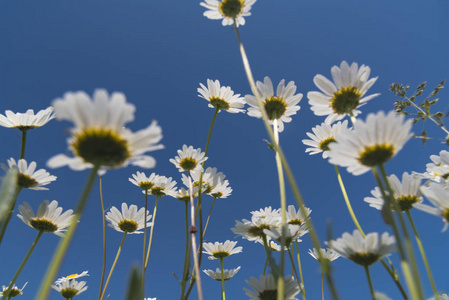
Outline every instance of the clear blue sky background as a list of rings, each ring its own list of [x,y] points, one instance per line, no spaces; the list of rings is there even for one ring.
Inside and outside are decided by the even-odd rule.
[[[137,108],[135,121],[128,126],[137,131],[156,119],[163,128],[165,150],[152,153],[157,161],[156,169],[145,171],[172,177],[181,184],[180,173],[169,161],[183,144],[204,148],[213,110],[208,108],[206,101],[197,97],[196,88],[207,79],[218,79],[241,94],[250,94],[233,31],[219,22],[203,18],[204,8],[196,1],[41,0],[35,1],[0,1],[0,112],[8,109],[18,112],[43,109],[67,91],[85,90],[89,95],[97,88],[123,92]],[[317,73],[330,78],[330,68],[343,60],[369,65],[378,80],[370,92],[383,94],[363,107],[363,118],[370,112],[392,110],[395,98],[388,89],[392,82],[408,83],[413,87],[426,80],[432,88],[448,76],[449,48],[447,33],[449,26],[449,4],[448,0],[410,1],[325,0],[309,1],[278,0],[274,1],[259,0],[253,7],[251,16],[240,30],[256,79],[269,75],[276,84],[282,79],[293,80],[304,95],[299,112],[281,135],[281,141],[319,234],[323,242],[330,223],[335,238],[355,228],[347,212],[337,183],[333,166],[319,156],[308,156],[301,141],[312,128],[324,120],[312,114],[306,99],[307,92],[317,90],[312,80]],[[262,142],[267,136],[261,121],[242,114],[221,113],[218,117],[212,137],[208,164],[226,174],[234,191],[231,197],[216,202],[206,241],[237,240],[244,252],[225,259],[225,268],[243,267],[227,285],[227,299],[247,299],[243,291],[245,279],[262,274],[265,260],[263,247],[234,236],[230,229],[237,220],[250,217],[250,211],[268,206],[279,207],[278,186],[273,152]],[[147,296],[165,300],[179,299],[180,288],[172,273],[181,274],[184,255],[184,205],[176,199],[165,197],[160,200],[146,286]],[[89,270],[88,289],[79,299],[96,299],[98,292],[101,268],[101,216],[98,185],[96,185],[72,245],[58,276]],[[443,224],[439,218],[413,210],[439,290],[449,292],[447,268],[448,233],[440,233]],[[27,201],[35,210],[44,199],[57,200],[64,209],[74,208],[88,173],[61,168],[49,171],[59,179],[48,186],[50,191],[22,191],[17,204]],[[14,215],[0,250],[0,284],[8,284],[37,233]],[[26,157],[44,168],[49,157],[65,151],[70,123],[53,121],[44,127],[29,132]],[[445,147],[441,142],[444,134],[429,122],[426,126],[430,135],[439,138],[430,141],[423,147],[420,140],[412,140],[387,166],[389,172],[401,175],[403,171],[423,172],[431,154],[436,154]],[[376,185],[370,173],[355,177],[343,171],[348,192],[363,228],[368,232],[388,230],[379,213],[362,201]],[[19,286],[28,281],[23,299],[33,299],[59,237],[47,233],[41,240],[17,282]],[[123,202],[143,206],[143,194],[127,180],[138,168],[129,168],[108,172],[104,179],[104,194],[107,207],[118,206]],[[369,299],[369,291],[363,269],[345,259],[338,259],[334,265],[334,275],[342,299]],[[130,268],[141,261],[142,236],[128,236],[108,291],[111,300],[123,298]],[[312,246],[309,238],[305,236],[301,251],[308,299],[320,299],[320,266],[306,253]],[[18,157],[20,149],[20,132],[1,127],[0,161]],[[374,287],[395,299],[401,298],[381,264],[372,266]],[[108,269],[123,235],[108,228]],[[203,275],[205,299],[219,299],[220,284]],[[448,112],[448,91],[442,90],[439,109]],[[216,269],[220,263],[204,259],[202,268]],[[426,297],[432,294],[421,262]],[[52,291],[50,299],[62,299],[58,293]],[[205,212],[210,207],[210,199],[205,197]],[[422,128],[421,122],[413,130],[419,134]],[[289,190],[288,203],[293,204],[294,200]],[[393,253],[392,260],[397,262],[398,255]]]

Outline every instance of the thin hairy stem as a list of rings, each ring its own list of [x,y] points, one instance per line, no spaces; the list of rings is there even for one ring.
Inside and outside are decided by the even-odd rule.
[[[99,299],[99,300],[103,300],[104,297],[110,280],[121,252],[125,239],[127,235],[127,232],[125,232],[122,239],[116,255],[116,256],[112,265],[109,273],[103,290],[100,298]]]
[[[215,201],[216,201],[217,197],[214,197],[210,210],[208,216],[205,226],[203,233],[203,240],[205,236],[205,235],[209,222],[211,215],[214,205]]]
[[[301,291],[304,300],[306,299],[305,285],[303,275],[301,261],[300,259],[299,246],[298,240],[295,240],[297,256],[298,267],[300,274],[300,278],[303,285]],[[300,287],[301,289],[301,286]]]
[[[225,300],[225,294],[224,273],[223,262],[223,258],[220,258],[221,274],[222,291],[222,300]]]
[[[181,284],[181,300],[184,300],[185,290],[188,278],[188,273],[190,266],[190,239],[189,230],[188,213],[188,209],[189,205],[188,201],[185,201],[185,218],[186,236],[186,240],[185,255],[183,271],[182,279]]]
[[[24,159],[25,153],[26,140],[27,134],[27,130],[20,130],[22,131],[21,148],[20,159]]]
[[[371,296],[373,300],[375,300],[375,296],[374,289],[372,283],[371,277],[370,275],[369,268],[368,266],[364,266],[365,271],[369,285]]]
[[[144,288],[145,282],[146,259],[145,255],[146,251],[147,231],[147,225],[146,227],[147,221],[147,207],[148,193],[148,189],[145,189],[144,202],[145,211],[144,218],[144,225],[145,223],[144,230],[143,248],[142,269],[141,281],[142,289],[142,299],[144,299],[145,293],[145,286]],[[154,221],[153,219],[153,224],[152,229],[154,226]]]
[[[157,210],[158,201],[160,197],[161,196],[156,196],[155,206],[154,207],[152,219],[153,221],[153,225],[151,226],[150,235],[149,239],[147,252],[145,262],[144,270],[146,270],[146,269],[148,265],[150,252],[152,243],[154,227],[155,227],[155,222]],[[145,226],[146,228],[146,225]]]
[[[104,202],[103,195],[102,180],[102,176],[99,176],[100,195],[100,199],[102,212],[102,218],[103,248],[103,249],[102,272],[101,277],[99,293],[99,299],[101,296],[101,294],[103,287],[105,273],[106,263],[106,228],[105,215]]]
[[[293,255],[293,251],[290,246],[287,251],[289,255],[292,268],[293,272],[294,272],[297,283],[302,295],[304,300],[306,300],[305,292],[304,289],[301,288],[301,283],[297,272],[295,266]],[[301,280],[302,282],[302,279]]]

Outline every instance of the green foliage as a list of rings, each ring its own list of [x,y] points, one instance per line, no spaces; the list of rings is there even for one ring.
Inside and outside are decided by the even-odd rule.
[[[16,188],[18,177],[18,170],[14,168],[9,171],[3,179],[3,182],[0,189],[0,222],[2,222],[4,217],[6,216],[12,200],[15,188]]]
[[[128,291],[127,295],[126,300],[140,300],[141,298],[141,278],[138,267],[134,266],[132,270],[131,271],[129,278]]]
[[[449,116],[449,112],[446,116],[443,112],[438,111],[434,113],[431,112],[432,106],[436,104],[439,99],[435,97],[441,89],[444,88],[445,80],[444,80],[437,86],[431,92],[421,103],[417,103],[417,97],[422,95],[427,86],[426,82],[420,84],[409,98],[407,95],[410,85],[405,86],[399,83],[393,83],[390,87],[390,89],[394,94],[402,99],[396,100],[394,106],[395,111],[399,114],[403,114],[409,116],[413,116],[413,120],[414,124],[418,123],[420,120],[425,121],[428,119],[437,124],[449,137],[449,133],[445,127],[443,121],[443,119]],[[429,139],[423,125],[421,136],[414,136],[417,138],[421,138],[424,146],[427,139]],[[414,111],[406,110],[410,107],[414,107]]]

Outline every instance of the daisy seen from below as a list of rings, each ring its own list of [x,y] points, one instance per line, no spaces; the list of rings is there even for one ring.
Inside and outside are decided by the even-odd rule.
[[[36,171],[37,164],[33,161],[29,165],[25,159],[20,159],[17,163],[13,157],[8,160],[8,166],[1,164],[2,169],[7,172],[13,168],[17,168],[18,172],[18,186],[21,188],[26,188],[36,190],[48,190],[48,188],[42,187],[49,184],[57,179],[57,177],[49,174],[45,169],[40,169]]]
[[[417,175],[404,172],[402,176],[402,183],[395,174],[388,177],[388,180],[393,191],[393,196],[395,200],[398,204],[401,211],[407,211],[413,208],[414,205],[423,201],[421,194],[420,188],[421,182],[421,178]],[[377,186],[371,193],[373,197],[365,197],[364,201],[370,204],[370,206],[380,210],[383,208],[385,202],[380,190]]]
[[[97,167],[111,168],[124,167],[130,164],[145,168],[151,168],[155,166],[155,159],[144,153],[164,148],[159,142],[162,138],[161,129],[154,120],[147,128],[133,132],[123,126],[134,119],[135,106],[127,102],[124,94],[116,92],[109,95],[107,91],[99,89],[94,92],[93,99],[84,92],[66,93],[62,99],[58,98],[53,103],[58,120],[66,120],[74,122],[75,126],[71,131],[73,136],[68,139],[69,148],[73,153],[75,157],[70,157],[64,154],[59,154],[51,158],[47,163],[52,168],[67,166],[74,170],[83,170],[88,168]]]
[[[128,209],[127,203],[122,203],[122,212],[120,212],[114,205],[110,210],[105,217],[109,222],[108,226],[112,228],[117,231],[126,233],[131,234],[139,234],[144,232],[138,230],[145,228],[145,210],[147,216],[146,221],[147,219],[146,227],[152,226],[153,223],[148,221],[153,217],[149,213],[149,211],[144,208],[137,210],[137,205],[130,205]]]
[[[198,171],[202,171],[203,169],[201,165],[204,162],[208,159],[205,155],[205,153],[201,152],[200,148],[195,149],[191,146],[187,147],[187,145],[183,145],[182,150],[177,151],[178,155],[173,159],[168,160],[175,165],[179,170],[179,172],[188,171],[186,172]]]
[[[433,162],[431,163],[426,164],[426,176],[425,177],[438,182],[448,179],[449,175],[449,152],[445,150],[441,150],[438,157],[438,155],[431,155],[430,158]]]
[[[285,245],[287,247],[289,247],[292,242],[295,241],[301,241],[300,238],[301,237],[307,233],[308,233],[308,229],[304,226],[286,224]],[[264,229],[263,231],[266,235],[270,237],[279,243],[281,243],[282,235],[281,229],[280,228],[278,229],[272,226],[271,225],[269,229]]]
[[[203,272],[213,279],[217,281],[222,281],[221,270],[220,268],[217,268],[216,271],[210,270],[209,269],[203,270]],[[241,268],[240,266],[234,269],[224,269],[223,271],[223,275],[224,281],[228,281],[234,276],[235,276],[240,269]]]
[[[277,88],[275,97],[272,81],[269,77],[265,77],[263,82],[257,81],[256,85],[264,108],[267,114],[270,124],[273,124],[273,120],[277,120],[278,127],[278,131],[281,132],[284,130],[284,122],[287,123],[291,122],[291,116],[296,114],[296,113],[301,107],[297,105],[302,98],[303,95],[299,93],[295,95],[297,87],[292,80],[285,87],[285,79],[281,80]],[[252,95],[245,95],[245,101],[250,106],[248,109],[248,115],[258,118],[262,118],[262,113],[259,108],[256,97]]]
[[[231,241],[228,240],[223,243],[219,242],[211,243],[203,243],[203,253],[207,254],[209,255],[208,259],[212,260],[225,258],[225,257],[242,252],[242,247],[236,247],[234,246],[238,243]]]
[[[312,210],[306,207],[305,208],[306,212],[306,216],[303,215],[300,209],[296,210],[295,206],[294,205],[290,205],[289,204],[286,219],[287,217],[287,223],[293,225],[297,225],[301,226],[305,224],[306,220],[306,218],[309,218],[310,213],[311,215]]]
[[[364,266],[370,266],[379,260],[383,257],[388,255],[392,252],[396,251],[395,238],[386,232],[385,232],[379,237],[379,233],[368,233],[365,238],[358,230],[354,230],[352,235],[346,232],[341,236],[343,237],[336,240],[332,240],[327,243],[332,250],[344,257],[349,259],[358,264]]]
[[[207,79],[207,87],[200,83],[200,88],[196,89],[199,94],[198,96],[208,101],[211,108],[215,108],[219,111],[224,110],[230,113],[235,113],[244,112],[243,108],[245,103],[244,98],[239,96],[241,94],[234,94],[234,91],[228,86],[220,86],[220,82],[218,80],[212,81],[214,80]]]
[[[346,119],[345,121],[336,123],[332,125],[324,122],[322,124],[312,128],[313,134],[308,132],[306,133],[310,139],[305,139],[301,142],[311,148],[307,148],[305,152],[311,155],[322,153],[322,157],[326,159],[328,157],[329,145],[335,141],[335,135],[339,133],[344,130],[348,129],[348,122]]]
[[[72,209],[68,210],[63,213],[61,212],[63,211],[62,207],[58,207],[58,201],[54,200],[50,202],[46,200],[41,203],[35,216],[33,211],[29,204],[25,202],[18,207],[20,214],[17,215],[25,224],[39,231],[46,232],[51,232],[61,237],[63,237],[67,227],[69,226],[75,216]]]
[[[397,116],[393,110],[386,115],[381,111],[376,114],[369,114],[366,121],[358,120],[355,124],[353,130],[344,130],[335,136],[336,142],[329,145],[329,162],[336,165],[347,167],[347,171],[355,175],[360,175],[377,166],[381,166],[395,156],[397,152],[401,150],[404,145],[412,136],[411,130],[412,120],[406,120],[404,123],[404,115]]]
[[[176,191],[176,186],[177,182],[173,180],[172,181],[172,177],[167,177],[159,175],[155,176],[154,185],[149,191],[150,193],[151,194],[155,196],[160,197],[167,195],[171,196],[176,194],[177,190]]]
[[[280,228],[281,219],[279,210],[272,210],[271,207],[268,207],[259,211],[250,212],[252,213],[251,220],[244,219],[241,221],[236,221],[235,227],[231,228],[234,233],[249,241],[260,242],[258,243],[264,244],[263,238],[266,237],[268,242],[271,238],[264,233],[264,229],[269,229],[271,225],[276,228]]]
[[[14,285],[8,294],[9,294],[7,297],[13,298],[19,295],[23,295],[23,290],[26,286],[28,282],[26,282],[23,286],[23,287],[19,289],[18,286]],[[0,292],[0,296],[7,296],[4,294],[8,288],[7,286],[2,285],[2,291]]]
[[[340,255],[332,250],[330,249],[328,249],[320,248],[319,251],[315,248],[311,249],[310,248],[308,253],[315,259],[319,262],[321,263],[320,258],[320,253],[322,257],[322,259],[327,260],[327,262],[330,262],[335,260],[340,257]]]
[[[181,188],[171,195],[173,197],[181,201],[186,202],[190,201],[190,197],[191,198],[189,190],[188,190],[183,187],[181,187]],[[194,187],[193,190],[193,198],[196,198],[198,195],[198,187]]]
[[[444,185],[440,183],[431,182],[428,187],[423,186],[420,188],[422,193],[434,206],[430,206],[425,204],[418,203],[414,207],[420,210],[434,215],[439,216],[443,219],[444,224],[445,224],[442,231],[446,231],[448,227],[449,223],[449,188]]]
[[[72,280],[80,278],[80,277],[89,276],[88,271],[84,271],[80,274],[77,273],[69,275],[65,277],[62,277],[56,280],[55,283],[59,283],[66,280]]]
[[[155,184],[156,178],[159,176],[154,173],[153,173],[148,177],[144,174],[146,173],[140,172],[139,171],[135,174],[132,174],[132,178],[129,178],[129,181],[135,185],[141,188],[145,191],[146,190],[150,190]]]
[[[226,198],[231,195],[232,190],[229,186],[228,180],[225,180],[225,175],[221,172],[217,172],[217,168],[208,167],[204,172],[202,176],[202,194],[207,194],[217,198]],[[202,172],[198,170],[190,173],[193,181],[193,187],[199,187],[199,180]],[[188,177],[184,174],[182,174],[182,180],[183,184],[187,187],[189,186],[189,181]]]
[[[250,11],[252,6],[257,0],[224,0],[220,1],[216,0],[205,0],[199,4],[208,9],[203,15],[210,19],[218,20],[222,19],[222,26],[233,25],[235,21],[237,27],[245,24],[245,19],[243,18],[251,15]]]
[[[326,122],[330,124],[345,117],[347,114],[355,117],[361,112],[356,109],[363,105],[368,101],[380,95],[381,94],[374,94],[364,97],[369,88],[376,82],[377,77],[369,79],[371,70],[368,66],[362,65],[359,68],[357,63],[352,63],[350,67],[347,62],[343,61],[340,66],[333,66],[331,70],[332,77],[334,82],[332,82],[320,74],[316,75],[313,80],[315,84],[322,92],[312,91],[307,94],[311,108],[315,115],[322,116],[327,116]]]
[[[44,110],[40,110],[36,115],[33,109],[29,109],[24,113],[15,113],[9,110],[5,111],[5,115],[0,114],[0,126],[11,128],[16,128],[22,131],[25,131],[39,127],[40,127],[46,124],[56,116],[53,113],[54,108],[50,106]]]
[[[86,281],[78,281],[74,279],[72,280],[65,279],[67,280],[60,281],[56,281],[51,287],[55,290],[59,292],[63,298],[67,299],[71,299],[77,295],[78,295],[87,290]]]
[[[270,273],[268,276],[260,275],[258,279],[252,276],[249,281],[247,279],[246,282],[253,290],[243,288],[247,296],[249,296],[251,300],[277,300],[277,288],[274,277]],[[292,276],[288,275],[284,277],[284,300],[297,300],[296,295],[299,295],[300,289],[297,283]]]

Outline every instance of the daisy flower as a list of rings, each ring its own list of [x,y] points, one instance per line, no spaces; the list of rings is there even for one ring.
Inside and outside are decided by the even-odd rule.
[[[25,112],[27,113],[14,113],[9,110],[5,111],[5,115],[0,114],[0,126],[11,128],[16,128],[22,131],[27,131],[27,130],[43,126],[55,117],[53,113],[54,108],[50,106],[44,110],[40,110],[35,116],[34,110],[30,109]]]
[[[221,281],[222,279],[221,273],[221,269],[217,267],[216,271],[211,270],[207,269],[208,270],[203,270],[203,272],[213,279],[217,281]],[[229,280],[239,271],[241,267],[236,267],[238,268],[227,270],[229,269],[224,269],[223,271],[223,275],[224,281],[228,281]]]
[[[127,203],[122,203],[122,213],[117,208],[113,206],[107,214],[105,218],[109,221],[108,227],[109,226],[117,231],[126,233],[131,234],[138,234],[143,232],[138,230],[145,228],[145,207],[138,210],[136,205],[130,205],[128,209]],[[154,224],[148,221],[153,217],[150,215],[148,210],[146,210],[147,220],[146,227],[152,226]]]
[[[264,83],[257,81],[256,85],[264,107],[271,125],[273,124],[273,120],[277,120],[278,126],[278,131],[282,132],[284,128],[284,122],[288,123],[292,121],[290,116],[297,114],[296,113],[301,107],[297,105],[302,98],[302,94],[295,94],[297,88],[293,81],[290,81],[285,87],[285,80],[281,80],[277,87],[276,96],[274,96],[273,84],[269,77],[264,77]],[[262,118],[262,114],[257,103],[256,97],[252,95],[246,95],[245,100],[251,107],[248,108],[248,115],[258,118]]]
[[[236,26],[243,25],[245,24],[245,19],[243,18],[251,15],[250,11],[252,6],[257,0],[224,0],[220,1],[216,0],[205,0],[199,4],[208,9],[203,15],[210,19],[218,20],[222,19],[222,26],[233,25],[236,20]]]
[[[56,280],[55,283],[61,283],[63,281],[68,280],[72,280],[80,278],[80,277],[89,276],[88,271],[84,271],[80,274],[77,273],[69,275],[65,277],[62,277]]]
[[[438,157],[438,155],[431,155],[430,158],[433,162],[426,165],[426,173],[430,176],[426,176],[433,180],[439,182],[443,179],[446,180],[449,176],[449,152],[445,150],[441,150]]]
[[[242,252],[242,247],[236,247],[234,246],[238,243],[231,241],[228,240],[223,243],[219,242],[211,243],[203,243],[203,253],[205,253],[209,255],[211,255],[207,258],[211,260],[217,259],[221,259],[233,254],[236,254]]]
[[[330,124],[337,120],[340,120],[347,115],[356,116],[361,112],[355,109],[365,104],[368,101],[380,95],[381,94],[374,94],[364,97],[369,88],[374,84],[378,77],[369,79],[371,69],[367,66],[363,65],[359,68],[357,63],[352,63],[350,67],[347,62],[343,61],[339,67],[333,66],[331,70],[332,77],[334,82],[332,82],[322,75],[319,74],[314,77],[314,83],[322,92],[313,91],[307,94],[311,108],[315,115],[322,116],[327,116],[326,122]]]
[[[378,261],[378,260],[396,250],[395,242],[395,238],[386,232],[379,238],[378,233],[368,233],[365,238],[358,230],[354,230],[352,235],[347,232],[343,234],[342,238],[338,238],[336,241],[332,240],[327,243],[332,250],[358,264],[366,267],[371,265]]]
[[[438,295],[436,298],[435,296],[428,299],[426,300],[449,300],[449,296],[448,295],[443,293],[444,294]]]
[[[154,185],[149,191],[152,195],[160,197],[167,195],[172,195],[176,194],[176,186],[177,182],[173,180],[172,181],[172,177],[166,178],[168,177],[157,175],[154,181]]]
[[[65,280],[61,281],[56,281],[51,287],[55,290],[59,292],[63,298],[67,299],[71,299],[77,295],[78,295],[87,290],[86,282],[85,281],[81,281],[79,282],[75,280]]]
[[[293,205],[289,205],[286,217],[287,219],[287,223],[293,225],[300,225],[300,226],[304,225],[306,221],[305,220],[310,217],[309,216],[312,211],[312,210],[306,207],[305,208],[306,212],[306,216],[303,215],[300,209],[296,210],[295,206]]]
[[[447,230],[449,223],[449,188],[443,185],[443,184],[431,182],[428,187],[422,186],[421,191],[424,195],[434,206],[434,207],[418,203],[414,207],[425,212],[442,217],[444,224],[443,231]]]
[[[285,239],[286,239],[285,246],[289,246],[292,242],[296,240],[301,241],[300,238],[301,237],[307,233],[308,233],[308,229],[304,226],[302,226],[287,224],[286,228],[286,232]],[[282,236],[282,232],[281,228],[276,228],[272,226],[271,225],[269,229],[264,229],[263,232],[268,236],[272,238],[278,242],[279,243],[281,243]]]
[[[58,178],[55,176],[51,175],[44,169],[40,169],[36,171],[37,164],[33,160],[29,165],[25,159],[20,159],[17,163],[13,157],[8,160],[8,166],[1,164],[2,169],[7,172],[13,168],[17,168],[19,173],[18,176],[18,186],[22,188],[26,188],[36,190],[48,190],[48,188],[44,188],[43,186],[47,185]]]
[[[414,174],[409,174],[405,171],[402,176],[402,183],[395,174],[388,177],[388,180],[392,189],[394,198],[399,205],[401,211],[407,211],[411,209],[415,204],[423,201],[421,194],[420,188],[421,182],[421,178]],[[371,206],[381,211],[384,205],[384,200],[381,191],[377,186],[371,193],[373,197],[367,197],[363,200]]]
[[[179,172],[188,171],[186,172],[199,171],[203,170],[201,164],[207,160],[207,157],[205,157],[205,153],[201,152],[201,148],[194,149],[193,146],[189,146],[183,145],[182,150],[177,151],[178,155],[173,159],[168,160],[175,165],[179,170]]]
[[[190,201],[190,195],[189,190],[188,190],[183,187],[182,186],[179,190],[174,193],[169,196],[171,196],[183,202]],[[198,195],[198,187],[194,187],[193,190],[193,196],[195,199]]]
[[[251,221],[244,219],[241,221],[236,221],[235,227],[230,229],[236,234],[239,235],[244,239],[251,241],[258,242],[263,244],[263,237],[267,235],[264,233],[264,229],[269,229],[271,225],[272,227],[279,228],[281,223],[280,214],[279,210],[272,210],[271,207],[267,207],[267,208],[252,212],[252,216]],[[269,242],[270,238],[268,235],[267,239]]]
[[[125,94],[115,92],[110,97],[106,90],[95,90],[92,100],[85,92],[66,93],[63,99],[56,99],[53,103],[58,120],[66,120],[74,122],[75,126],[71,131],[73,136],[68,139],[69,148],[73,153],[75,157],[70,157],[64,154],[59,154],[51,158],[46,164],[52,168],[67,166],[74,170],[83,170],[94,166],[108,168],[124,167],[130,164],[145,168],[151,168],[155,166],[155,159],[143,153],[164,148],[159,143],[162,138],[161,129],[155,120],[146,128],[136,132],[131,131],[123,126],[134,119],[135,106],[126,102]]]
[[[224,180],[226,176],[221,172],[217,172],[217,168],[208,167],[204,172],[202,176],[202,194],[207,194],[217,198],[226,198],[231,194],[232,190],[229,186],[228,188],[229,183],[228,180]],[[199,180],[202,172],[198,170],[190,173],[193,181],[193,187],[199,187]],[[187,187],[189,186],[189,178],[184,174],[182,174],[182,180],[183,184]]]
[[[72,209],[68,210],[63,213],[61,212],[63,211],[62,207],[58,207],[58,201],[54,200],[50,202],[46,200],[41,203],[35,216],[33,211],[30,206],[26,201],[18,207],[20,214],[17,215],[25,224],[39,231],[47,232],[51,232],[61,237],[63,237],[67,227],[71,224],[72,220],[75,216]]]
[[[148,177],[144,174],[146,173],[140,172],[139,171],[135,174],[132,174],[132,178],[129,178],[129,181],[135,185],[143,189],[144,190],[150,190],[155,184],[156,178],[159,176],[154,173],[153,173]]]
[[[376,114],[369,114],[366,121],[359,120],[356,122],[352,131],[344,130],[335,136],[336,143],[331,143],[329,153],[329,162],[343,167],[347,167],[347,171],[355,175],[359,175],[368,171],[373,167],[384,164],[394,156],[412,136],[411,130],[412,120],[408,120],[404,122],[404,115],[396,116],[395,112],[391,111],[386,115],[381,111]]]
[[[328,158],[329,144],[335,142],[335,136],[342,131],[348,129],[348,122],[346,119],[345,121],[336,123],[331,126],[330,124],[323,122],[322,124],[312,128],[313,134],[308,132],[306,133],[311,140],[307,139],[302,140],[302,143],[311,147],[306,149],[306,153],[311,152],[308,154],[312,155],[317,154],[322,152],[322,158]]]
[[[326,249],[320,248],[319,251],[315,248],[311,249],[310,248],[308,253],[315,259],[319,262],[321,263],[319,256],[319,254],[320,252],[323,259],[328,261],[329,262],[333,261],[340,257],[340,255],[330,249]]]
[[[258,279],[252,276],[249,281],[245,279],[246,283],[254,290],[243,288],[247,296],[252,300],[276,299],[277,295],[277,286],[274,278],[270,273],[268,276],[260,275]],[[300,291],[298,285],[292,276],[288,275],[284,277],[284,300],[297,300],[296,295],[298,295]]]
[[[219,111],[223,110],[227,111],[231,113],[235,113],[244,112],[243,108],[245,103],[244,98],[237,94],[234,95],[234,91],[228,86],[220,86],[220,82],[218,80],[214,81],[207,79],[207,87],[200,83],[200,88],[196,89],[199,94],[198,96],[208,101],[209,101],[209,107],[218,109]]]
[[[23,290],[26,286],[28,282],[26,282],[23,286],[23,287],[19,289],[16,285],[13,285],[13,286],[8,294],[8,296],[5,292],[8,290],[8,286],[6,286],[2,285],[2,291],[0,292],[0,296],[5,296],[2,298],[8,297],[12,298],[17,296],[19,295],[23,295]]]

